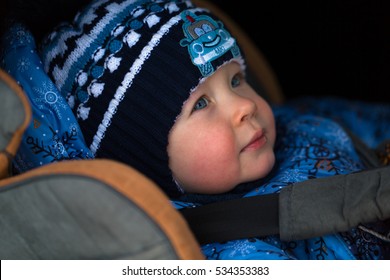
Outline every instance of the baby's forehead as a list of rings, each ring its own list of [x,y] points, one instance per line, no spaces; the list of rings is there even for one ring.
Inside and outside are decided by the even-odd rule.
[[[231,70],[236,72],[240,71],[245,72],[245,67],[246,69],[245,63],[243,59],[232,59],[220,65],[214,72],[211,76],[212,76],[222,68],[227,68]]]
[[[227,62],[226,62],[216,69],[211,75],[207,77],[203,77],[199,82],[197,86],[190,91],[188,100],[194,98],[193,96],[200,92],[208,83],[209,83],[211,79],[215,79],[218,77],[218,73],[221,71],[228,69],[228,73],[237,74],[235,73],[241,72],[245,75],[245,67],[240,61],[236,60],[231,60]]]
[[[235,74],[239,72],[245,73],[245,65],[241,61],[234,59],[227,62],[226,62],[217,68],[210,76],[204,77],[200,80],[197,86],[190,91],[190,96],[201,88],[205,86],[211,79],[215,79],[219,72],[228,69],[228,71]]]

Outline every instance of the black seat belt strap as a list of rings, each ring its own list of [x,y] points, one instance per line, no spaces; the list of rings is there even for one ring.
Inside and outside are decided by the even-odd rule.
[[[205,244],[215,242],[222,242],[235,239],[256,237],[270,235],[279,233],[279,194],[269,194],[260,196],[248,197],[209,204],[193,208],[185,208],[180,211],[188,223],[192,231],[200,244]]]
[[[289,185],[276,194],[265,195],[242,198],[213,203],[193,208],[187,208],[180,210],[200,244],[216,242],[278,234],[282,241],[300,240],[315,237],[346,231],[363,223],[369,223],[377,221],[384,221],[390,219],[390,166],[385,166],[348,174],[312,179]]]

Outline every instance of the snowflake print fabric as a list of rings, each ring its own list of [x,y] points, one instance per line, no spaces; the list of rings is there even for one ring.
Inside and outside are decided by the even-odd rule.
[[[28,97],[32,108],[33,115],[32,120],[24,135],[19,149],[13,161],[14,172],[19,173],[53,162],[69,159],[77,159],[92,158],[92,155],[88,147],[86,146],[78,124],[65,98],[61,96],[57,88],[47,75],[43,68],[41,60],[37,53],[36,48],[35,41],[31,33],[22,24],[15,24],[4,35],[2,39],[1,67],[11,75],[22,88]]]

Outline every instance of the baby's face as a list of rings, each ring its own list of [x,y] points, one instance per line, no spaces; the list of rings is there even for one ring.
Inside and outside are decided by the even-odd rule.
[[[258,179],[266,176],[273,167],[275,160],[273,149],[276,135],[274,116],[268,103],[256,93],[246,81],[238,63],[232,62],[221,67],[194,91],[186,102],[180,115],[172,129],[169,136],[168,154],[170,159],[170,168],[175,178],[186,192],[193,193],[215,194],[230,191],[237,185],[241,183]]]

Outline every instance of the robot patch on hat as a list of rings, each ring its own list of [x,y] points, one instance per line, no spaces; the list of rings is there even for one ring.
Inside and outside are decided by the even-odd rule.
[[[197,66],[204,77],[211,75],[215,70],[211,62],[231,51],[232,56],[236,57],[240,56],[240,51],[235,39],[231,35],[224,27],[222,22],[216,21],[209,16],[205,15],[200,15],[198,16],[188,11],[181,12],[181,17],[184,22],[182,26],[185,38],[180,41],[180,45],[183,47],[187,47],[193,64]]]

